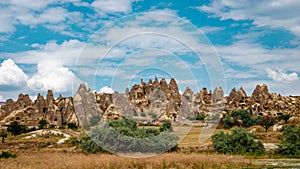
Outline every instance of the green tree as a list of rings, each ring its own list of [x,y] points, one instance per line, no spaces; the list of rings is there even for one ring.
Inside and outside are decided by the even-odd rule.
[[[15,154],[13,154],[9,152],[4,151],[3,150],[1,155],[0,153],[0,159],[3,158],[15,158],[18,156]]]
[[[226,134],[222,131],[218,133],[213,135],[212,138],[213,146],[217,152],[227,154],[260,154],[264,153],[264,147],[261,142],[257,141],[254,140],[254,135],[248,133],[245,129],[237,127],[234,127],[231,134]]]
[[[165,122],[164,120],[161,127],[160,128],[161,133],[163,131],[168,131],[172,132],[173,130],[172,124],[169,120],[165,120]]]
[[[39,121],[39,129],[44,129],[48,123],[45,119],[43,119]]]
[[[232,118],[228,115],[226,114],[222,121],[223,123],[224,128],[228,129],[233,127],[234,122]]]
[[[293,127],[289,125],[287,126],[285,126],[283,130],[283,135],[284,137],[280,144],[279,144],[277,149],[275,151],[276,154],[285,155],[300,156],[300,126],[296,127]]]
[[[143,117],[146,117],[146,114],[143,112],[142,111],[140,115]]]
[[[1,129],[0,134],[1,139],[2,137],[2,143],[6,142],[5,141],[5,139],[8,135],[6,131],[2,131]]]
[[[254,123],[255,125],[255,120],[256,119],[252,118],[251,113],[247,110],[235,110],[231,112],[231,116],[236,119],[242,120],[243,122],[243,127],[249,127],[253,125]]]
[[[78,125],[77,127],[76,123],[68,123],[67,125],[69,129],[73,130],[77,130],[78,129]]]
[[[93,128],[89,133],[89,134],[81,139],[81,144],[83,152],[90,152],[92,153],[100,151],[123,152],[161,152],[172,149],[172,148],[177,146],[178,137],[167,132],[160,133],[158,129],[154,128],[139,128],[134,120],[127,118],[123,117],[123,119],[111,120],[101,128],[97,127]]]
[[[287,114],[282,115],[278,116],[278,120],[284,120],[285,122],[286,123],[287,123],[291,116],[292,115]]]
[[[261,126],[264,127],[266,133],[268,130],[268,129],[274,125],[276,121],[276,118],[271,116],[262,116],[264,117],[260,117],[258,118],[256,123]]]
[[[13,134],[13,135],[17,135],[27,132],[27,130],[28,130],[26,126],[18,124],[18,122],[16,121],[12,121],[14,122],[11,122],[7,129],[7,131]]]
[[[204,113],[198,113],[196,119],[197,120],[203,121],[206,117]]]

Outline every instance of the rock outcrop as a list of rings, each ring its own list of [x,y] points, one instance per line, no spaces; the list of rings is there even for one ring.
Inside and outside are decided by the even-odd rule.
[[[28,95],[20,94],[16,102],[10,99],[5,102],[7,103],[3,106],[1,106],[1,111],[5,116],[0,119],[0,125],[7,125],[13,121],[17,121],[23,125],[34,126],[38,126],[38,122],[43,119],[49,123],[47,124],[60,125],[64,125],[70,122],[74,122],[74,123],[78,124],[77,118],[75,114],[73,102],[73,97],[65,98],[59,97],[56,101],[53,97],[53,93],[50,89],[47,93],[46,99],[40,94],[38,94],[37,98],[33,103]]]
[[[126,89],[125,94],[120,94],[116,92],[114,94],[110,94],[93,92],[82,83],[79,88],[73,99],[72,97],[65,98],[60,95],[56,100],[54,97],[53,91],[49,90],[44,99],[43,95],[39,94],[34,102],[30,99],[29,95],[20,94],[17,100],[8,99],[5,103],[1,103],[0,112],[0,125],[7,125],[13,121],[17,121],[21,124],[32,126],[37,126],[40,120],[45,119],[49,124],[60,125],[64,125],[71,122],[84,126],[89,124],[92,117],[97,116],[102,116],[107,119],[116,119],[126,115],[132,116],[141,122],[150,122],[154,123],[166,120],[176,121],[195,118],[197,114],[213,115],[217,113],[228,113],[234,110],[247,109],[254,115],[264,115],[277,116],[283,114],[289,114],[293,116],[300,116],[300,97],[284,96],[269,92],[267,85],[257,85],[250,98],[242,87],[237,90],[234,87],[226,98],[221,87],[214,89],[212,92],[203,87],[198,93],[194,93],[190,88],[186,88],[183,94],[180,95],[176,81],[172,78],[169,83],[164,77],[159,81],[157,77],[153,81],[150,79],[146,84],[143,80],[138,84],[133,85],[131,89]],[[151,118],[156,116],[156,119]]]
[[[77,92],[74,97],[74,105],[77,117],[80,125],[82,126],[89,125],[90,123],[90,119],[93,117],[99,116],[101,115],[97,105],[96,103],[96,99],[94,93],[89,89],[88,91],[84,84],[81,84]]]
[[[152,111],[157,112],[158,109],[161,109],[161,114],[178,114],[179,109],[181,102],[181,100],[177,84],[174,78],[171,78],[169,85],[167,82],[165,78],[162,78],[160,82],[158,80],[156,76],[154,81],[153,83],[151,79],[146,84],[142,79],[140,84],[138,84],[134,85],[131,89],[129,93],[129,98],[134,108],[136,108],[138,112],[150,112],[148,111],[154,112]],[[162,103],[161,97],[159,100],[158,98],[159,96],[163,97],[164,101]],[[158,108],[153,108],[156,107]]]

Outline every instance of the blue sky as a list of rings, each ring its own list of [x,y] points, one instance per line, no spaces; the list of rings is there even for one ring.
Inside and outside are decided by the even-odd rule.
[[[154,76],[170,78],[175,77],[182,92],[187,85],[197,92],[204,86],[210,89],[221,85],[227,94],[233,88],[243,86],[249,96],[257,84],[267,84],[270,90],[285,95],[300,95],[299,76],[300,66],[300,3],[296,0],[209,0],[205,1],[193,0],[186,1],[178,0],[174,1],[144,0],[97,0],[93,1],[73,0],[40,0],[33,3],[29,0],[25,0],[21,3],[17,0],[0,1],[0,100],[5,100],[9,98],[16,98],[19,93],[27,93],[34,97],[38,93],[45,94],[48,89],[53,89],[57,96],[60,92],[65,96],[72,96],[79,83],[85,83],[94,90],[99,91],[102,87],[107,86],[122,92],[141,78],[145,81]]]

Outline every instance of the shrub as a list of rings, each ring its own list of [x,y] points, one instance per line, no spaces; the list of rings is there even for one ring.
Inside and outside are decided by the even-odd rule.
[[[230,127],[231,129],[234,123],[233,119],[228,115],[226,114],[223,120],[222,120],[224,128],[229,129]]]
[[[198,113],[196,119],[197,120],[203,121],[205,118],[206,117],[204,113]]]
[[[245,129],[234,127],[232,130],[232,134],[226,134],[222,131],[212,136],[213,146],[217,152],[227,154],[260,154],[264,153],[264,147],[261,142],[257,141],[254,141],[254,136],[246,131]]]
[[[300,156],[300,126],[296,127],[293,127],[289,125],[289,126],[284,127],[283,132],[284,139],[281,142],[278,146],[278,147],[275,151],[276,154],[285,155]]]
[[[80,145],[80,140],[77,139],[77,137],[73,137],[75,136],[72,137],[67,140],[67,143],[73,146],[77,146]]]
[[[106,151],[96,144],[89,136],[88,136],[85,136],[81,138],[80,141],[81,145],[80,143],[83,152],[86,153],[94,153],[104,151]]]
[[[0,136],[2,139],[2,143],[6,142],[5,141],[5,139],[8,135],[6,131],[0,131]]]
[[[166,121],[163,121],[161,128],[160,126],[160,131],[163,132],[164,131],[168,131],[172,132],[173,130],[171,122],[168,120],[164,120]]]
[[[65,126],[59,126],[59,129],[65,129]]]
[[[292,115],[286,114],[284,115],[282,115],[278,116],[278,120],[284,120],[285,122],[286,123],[287,123],[289,119],[291,116]]]
[[[143,117],[146,117],[146,114],[143,112],[142,111],[140,115]]]
[[[165,132],[161,134],[158,129],[152,128],[138,128],[136,122],[131,119],[125,118],[117,120],[111,120],[102,128],[97,127],[92,129],[92,131],[86,136],[81,139],[81,145],[83,152],[95,153],[95,152],[108,150],[114,152],[160,152],[169,150],[172,148],[177,146],[178,137]]]
[[[243,127],[249,127],[253,125],[254,123],[255,125],[255,120],[256,119],[252,118],[251,113],[247,110],[235,110],[231,112],[231,116],[236,119],[242,120],[243,122]]]
[[[68,123],[67,125],[69,129],[73,130],[77,130],[78,129],[78,125],[77,127],[76,123]]]
[[[45,127],[48,123],[47,121],[43,119],[44,120],[40,120],[39,123],[39,129],[44,129]]]
[[[18,156],[15,154],[13,154],[9,152],[4,151],[3,150],[1,155],[0,153],[0,159],[3,158],[15,158]]]
[[[12,121],[14,122],[11,122],[7,129],[7,131],[13,134],[14,135],[18,135],[24,133],[25,133],[29,130],[28,129],[26,126],[18,124],[18,122],[16,121]]]
[[[260,115],[257,119],[257,122],[256,123],[261,126],[264,127],[266,133],[268,130],[268,129],[274,125],[276,121],[276,118],[271,116],[266,116],[262,117]]]
[[[156,114],[152,112],[148,112],[148,115],[152,117],[154,119],[156,119],[157,118],[157,114]]]
[[[214,114],[212,117],[212,121],[213,119],[214,121],[219,119],[220,118],[220,114],[216,113],[218,114]]]
[[[56,127],[54,126],[56,125],[52,124],[47,127],[50,129],[52,129]]]

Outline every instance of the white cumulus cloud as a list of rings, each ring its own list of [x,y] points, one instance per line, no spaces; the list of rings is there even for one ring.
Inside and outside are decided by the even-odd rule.
[[[18,67],[13,60],[9,59],[7,59],[2,62],[0,66],[0,70],[1,74],[0,79],[0,89],[2,90],[6,89],[7,90],[18,89],[21,87],[23,87],[26,82],[28,78],[28,77],[23,71],[23,70]]]
[[[50,89],[56,92],[68,92],[72,90],[72,84],[80,84],[80,80],[74,75],[72,71],[71,71],[66,67],[58,63],[54,60],[43,60],[45,61],[39,63],[37,68],[38,70],[36,74],[33,77],[28,80],[28,86],[31,90],[38,91],[45,91],[49,89]]]
[[[102,93],[113,94],[114,92],[115,91],[111,88],[107,86],[105,86],[101,88],[99,92]]]
[[[291,81],[295,81],[299,79],[297,73],[293,72],[294,73],[287,73],[283,70],[273,70],[269,68],[266,68],[265,70],[267,73],[269,78],[273,79],[275,81],[282,82]]]

